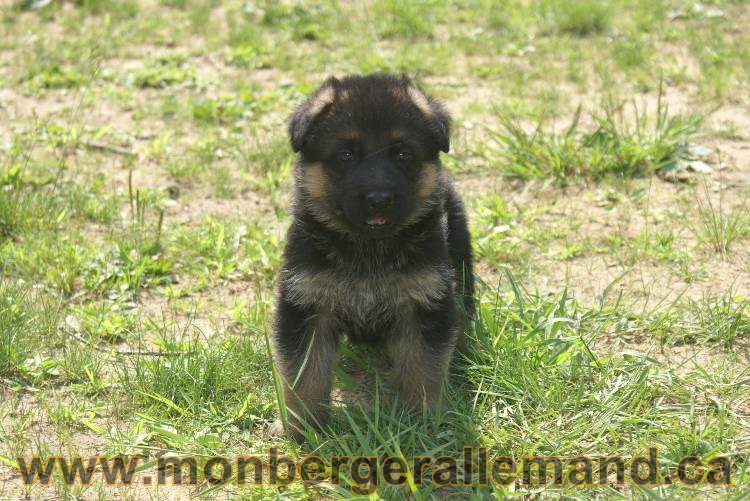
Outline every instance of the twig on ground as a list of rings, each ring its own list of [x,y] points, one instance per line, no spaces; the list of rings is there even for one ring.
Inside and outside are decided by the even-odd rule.
[[[109,152],[112,153],[127,156],[135,156],[135,152],[131,149],[115,145],[113,145],[96,141],[88,141],[81,143],[85,146],[90,149]]]

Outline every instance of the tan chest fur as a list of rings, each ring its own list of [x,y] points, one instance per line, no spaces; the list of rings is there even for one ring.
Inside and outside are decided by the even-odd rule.
[[[346,274],[328,270],[315,273],[290,270],[285,280],[289,300],[301,306],[315,306],[317,310],[331,312],[359,321],[365,322],[370,318],[381,316],[411,303],[423,306],[428,306],[443,298],[451,289],[453,283],[451,271],[445,267],[434,266],[406,272],[391,272],[365,279],[359,278],[351,279]]]

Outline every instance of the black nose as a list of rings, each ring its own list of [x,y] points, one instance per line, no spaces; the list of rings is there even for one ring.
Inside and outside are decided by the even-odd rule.
[[[371,210],[382,210],[386,209],[392,205],[393,201],[393,194],[388,191],[376,191],[367,193],[366,199],[368,206]]]

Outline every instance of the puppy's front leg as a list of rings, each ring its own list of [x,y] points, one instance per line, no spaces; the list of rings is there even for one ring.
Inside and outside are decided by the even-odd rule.
[[[414,410],[437,408],[440,403],[441,390],[446,377],[458,334],[457,318],[453,296],[436,310],[428,310],[418,306],[411,308],[397,319],[389,349],[394,366],[393,371],[393,381],[400,397]]]
[[[299,438],[300,424],[305,423],[318,427],[325,421],[330,400],[334,368],[339,340],[339,335],[330,316],[299,307],[282,299],[277,310],[274,334],[274,356],[281,380],[292,434]],[[277,434],[281,431],[279,422],[272,431]]]

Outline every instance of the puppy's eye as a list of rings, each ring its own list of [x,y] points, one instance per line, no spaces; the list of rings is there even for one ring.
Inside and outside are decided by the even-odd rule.
[[[412,153],[407,149],[400,149],[397,154],[397,159],[401,162],[407,162],[411,160],[412,158]]]
[[[337,158],[339,162],[344,163],[349,163],[353,161],[354,161],[354,155],[352,151],[344,149],[345,150],[340,150],[337,154]]]

